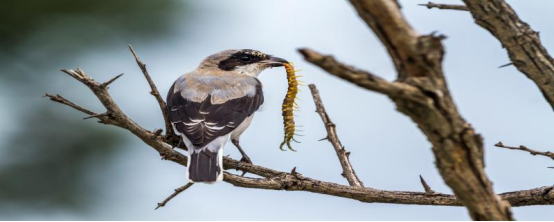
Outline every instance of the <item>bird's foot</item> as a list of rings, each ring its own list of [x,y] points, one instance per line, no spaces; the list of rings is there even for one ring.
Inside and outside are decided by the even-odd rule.
[[[252,164],[252,162],[248,156],[243,156],[240,160],[240,162],[245,163]]]

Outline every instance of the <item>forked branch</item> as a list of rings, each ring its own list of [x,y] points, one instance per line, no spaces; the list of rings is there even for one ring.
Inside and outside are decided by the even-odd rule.
[[[224,169],[231,169],[243,171],[260,176],[262,179],[244,177],[225,172],[224,181],[239,187],[261,189],[296,191],[303,191],[357,200],[370,203],[385,203],[454,206],[461,206],[460,201],[453,195],[444,194],[430,195],[424,192],[394,191],[381,190],[369,188],[349,186],[313,179],[296,172],[284,172],[253,164],[241,163],[237,160],[224,156]],[[61,70],[90,88],[106,109],[106,111],[101,113],[91,111],[72,102],[59,95],[53,95],[47,94],[47,97],[56,102],[66,105],[84,113],[89,117],[99,119],[102,123],[116,126],[128,130],[159,153],[162,158],[179,164],[183,166],[187,165],[187,157],[172,148],[179,145],[174,141],[155,132],[144,129],[124,114],[109,94],[107,87],[103,87],[101,83],[96,82],[81,69],[75,70]],[[543,205],[554,205],[554,194],[553,187],[541,187],[533,189],[500,194],[503,199],[509,202],[514,206]],[[177,194],[170,196],[169,200],[187,188],[182,187]],[[162,201],[162,205],[167,204]]]
[[[317,88],[314,84],[308,84],[311,91],[316,108],[316,111],[320,116],[323,122],[327,132],[326,140],[330,142],[334,148],[340,163],[343,170],[342,176],[345,177],[351,186],[359,187],[363,187],[363,184],[356,174],[349,160],[350,152],[346,151],[344,147],[341,143],[337,135],[336,130],[336,126],[331,120],[326,111]]]

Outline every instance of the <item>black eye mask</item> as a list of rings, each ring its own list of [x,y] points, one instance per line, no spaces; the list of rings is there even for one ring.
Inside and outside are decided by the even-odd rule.
[[[258,51],[252,50],[250,50],[246,49],[248,50],[243,50],[236,53],[235,53],[227,59],[221,61],[218,65],[219,68],[223,70],[228,71],[234,70],[237,66],[242,66],[259,62],[263,60],[268,59],[267,55]]]

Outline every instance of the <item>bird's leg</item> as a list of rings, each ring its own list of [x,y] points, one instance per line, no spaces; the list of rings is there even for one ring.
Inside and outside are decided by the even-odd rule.
[[[241,153],[242,157],[240,161],[243,162],[247,163],[252,164],[252,162],[245,152],[244,152],[239,143],[239,140],[233,139],[232,138],[232,143],[236,146],[240,153]]]
[[[182,137],[179,137],[179,140],[177,145],[172,147],[173,149],[178,148],[179,148],[183,149],[182,145],[185,145]]]

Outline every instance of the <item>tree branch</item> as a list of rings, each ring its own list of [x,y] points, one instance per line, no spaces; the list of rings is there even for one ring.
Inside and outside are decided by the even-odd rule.
[[[90,116],[95,116],[100,115],[96,113],[82,107],[66,99],[62,96],[58,94],[54,95],[53,95],[46,93],[44,97],[46,97],[55,102],[66,105],[73,108]]]
[[[508,146],[505,145],[501,142],[499,142],[494,145],[497,147],[504,148],[508,149],[517,150],[528,152],[532,155],[539,155],[548,157],[554,160],[554,153],[548,151],[544,152],[538,151],[531,149],[530,149],[523,145],[518,146],[520,147]]]
[[[163,137],[145,129],[140,126],[123,113],[123,112],[109,94],[108,89],[88,76],[84,71],[79,68],[76,70],[63,69],[62,71],[85,85],[92,91],[107,110],[107,115],[103,115],[95,117],[103,123],[120,127],[126,129],[138,137],[144,142],[158,151],[163,158],[177,162],[182,165],[186,165],[186,157],[180,153],[174,151],[171,146],[165,143]],[[82,109],[76,109],[91,116],[98,114]],[[72,105],[66,104],[74,108]]]
[[[405,84],[397,83],[390,83],[372,73],[354,68],[354,67],[344,64],[336,60],[333,56],[327,55],[323,55],[313,50],[305,48],[302,48],[298,50],[304,57],[309,62],[318,66],[333,75],[357,85],[372,91],[378,92],[391,97],[396,97],[401,96],[406,93],[416,93],[420,91],[418,89]]]
[[[174,193],[172,194],[163,201],[164,202],[158,203],[158,206],[154,209],[156,210],[160,208],[160,207],[164,207],[168,202],[181,193],[191,187],[195,183],[190,182],[185,185],[174,190]]]
[[[471,13],[477,24],[487,30],[500,41],[502,47],[506,49],[511,60],[515,67],[535,83],[551,106],[554,110],[554,60],[548,53],[542,44],[539,37],[539,33],[535,31],[526,23],[519,18],[514,10],[503,0],[463,0]]]
[[[293,175],[286,173],[278,177],[258,179],[254,178],[243,177],[225,172],[225,181],[239,187],[271,190],[304,191],[357,200],[362,202],[373,203],[407,204],[422,205],[451,206],[463,206],[459,200],[453,195],[437,193],[430,195],[424,192],[394,191],[388,191],[369,188],[348,186],[316,180],[300,175]],[[533,189],[499,194],[499,197],[508,202],[514,207],[536,205],[554,205],[554,186],[547,186]]]
[[[345,177],[351,186],[359,187],[363,187],[363,184],[356,174],[349,160],[350,152],[347,152],[344,147],[341,143],[337,135],[336,130],[336,126],[331,120],[327,113],[326,114],[325,108],[319,94],[319,92],[314,84],[308,84],[311,91],[316,108],[316,111],[320,116],[325,126],[327,133],[326,139],[331,143],[335,150],[340,163],[343,170],[342,176]]]
[[[426,3],[428,4],[417,4],[420,6],[424,6],[428,8],[429,9],[435,8],[440,9],[456,10],[463,11],[468,11],[468,8],[464,5],[443,4],[438,4],[431,2]]]
[[[512,220],[510,205],[495,194],[484,170],[484,158],[482,138],[460,115],[447,87],[442,68],[442,60],[444,53],[441,41],[445,36],[425,35],[419,35],[408,23],[402,15],[397,4],[387,0],[350,0],[360,16],[379,38],[386,48],[396,68],[398,75],[395,86],[400,85],[409,90],[397,90],[401,93],[394,94],[376,87],[374,82],[365,88],[372,90],[377,89],[389,96],[395,103],[399,111],[407,115],[416,123],[432,144],[437,166],[445,182],[468,209],[472,218],[476,220]],[[301,50],[307,61],[312,62],[335,75],[344,71],[329,69],[329,67],[337,67],[334,60],[313,60],[313,56]],[[347,73],[355,69],[350,67],[338,66],[345,69]],[[360,85],[354,78],[343,78]]]
[[[150,76],[146,68],[146,66],[140,59],[136,53],[131,45],[127,45],[135,58],[137,64],[140,68],[151,89],[151,90],[150,94],[154,96],[158,103],[163,115],[165,123],[166,133],[168,135],[174,135],[173,128],[170,121],[169,120],[169,116],[164,99],[161,96],[156,86]]]
[[[460,206],[461,202],[453,195],[439,194],[430,196],[423,192],[395,191],[387,191],[368,188],[348,186],[312,179],[295,172],[288,173],[252,164],[242,163],[232,158],[224,157],[224,170],[233,169],[243,171],[263,177],[262,179],[257,179],[239,176],[225,172],[224,181],[239,187],[265,189],[309,192],[352,199],[372,203],[385,203],[431,205]],[[54,96],[47,94],[47,97],[54,101],[68,106],[99,119],[103,123],[119,127],[128,130],[159,153],[161,157],[186,167],[187,157],[176,151],[172,148],[178,145],[176,141],[156,134],[141,127],[122,112],[110,95],[106,88],[102,86],[87,75],[80,69],[76,70],[62,70],[67,74],[89,87],[107,110],[105,115],[100,115],[77,105],[58,95]],[[542,187],[533,189],[517,191],[499,195],[514,206],[545,205],[554,205],[554,194],[553,187]]]

